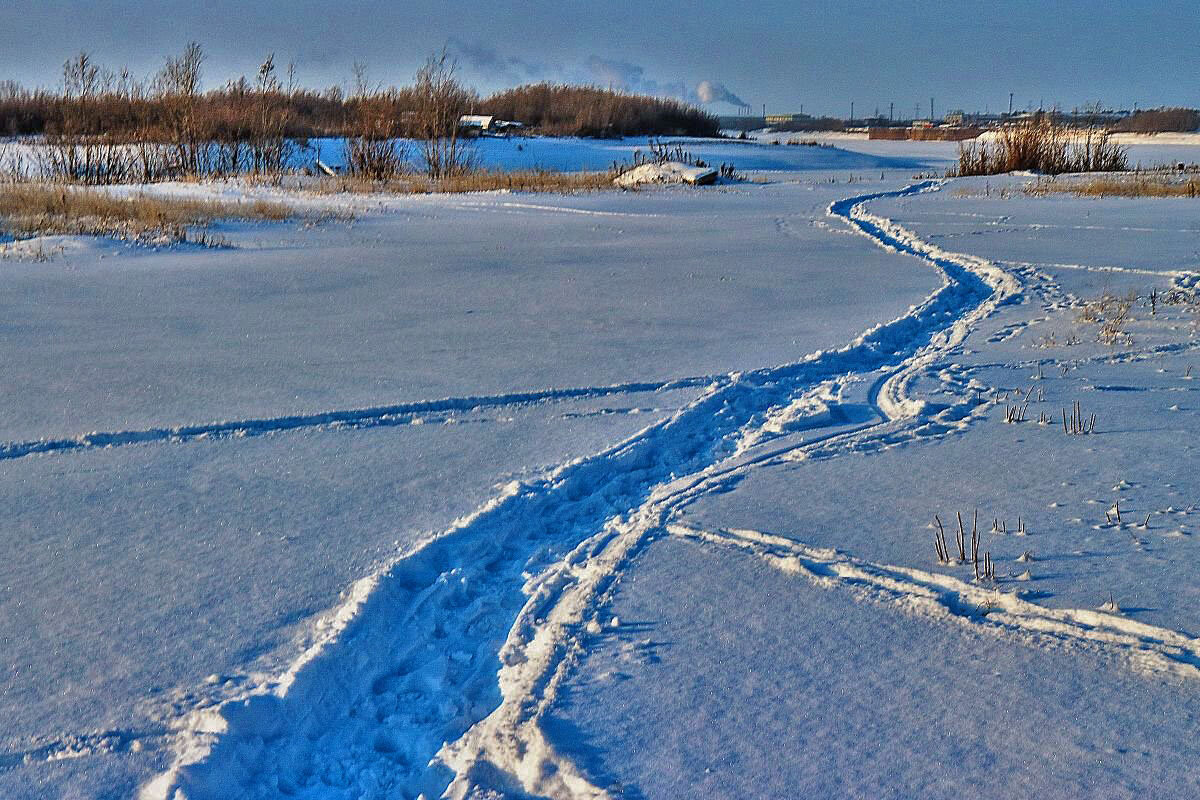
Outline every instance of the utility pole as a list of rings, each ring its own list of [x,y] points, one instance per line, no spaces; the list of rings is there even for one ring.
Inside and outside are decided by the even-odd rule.
[[[934,99],[932,96],[930,99],[930,121],[933,122],[934,118]]]
[[[894,122],[894,101],[889,104],[889,122]]]
[[[1010,91],[1008,115],[1011,116],[1013,112],[1013,101],[1014,93]]]
[[[854,118],[854,101],[851,101],[850,108],[850,122],[853,122]]]

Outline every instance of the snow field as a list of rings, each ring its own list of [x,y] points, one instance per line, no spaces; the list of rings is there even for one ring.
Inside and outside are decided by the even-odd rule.
[[[219,704],[282,686],[289,661],[333,628],[316,623],[355,579],[381,569],[515,479],[536,486],[562,462],[600,451],[684,406],[702,390],[729,382],[728,365],[779,362],[848,339],[872,320],[897,315],[938,283],[922,270],[896,271],[886,253],[855,237],[830,237],[818,223],[835,189],[783,186],[750,196],[734,194],[516,199],[505,195],[420,201],[343,227],[229,226],[234,250],[161,252],[120,247],[113,254],[11,263],[5,277],[13,286],[8,362],[23,379],[7,385],[12,409],[4,465],[15,515],[6,540],[13,566],[4,576],[14,675],[1,778],[9,795],[127,796],[169,757],[181,718],[211,729]],[[499,612],[481,611],[468,635],[493,630],[501,643],[523,599],[520,579]],[[379,773],[347,743],[331,750],[329,781]],[[460,726],[500,699],[480,685],[475,699],[421,719]],[[374,748],[375,726],[368,752],[412,753],[419,781],[444,779],[421,768],[434,737]],[[891,297],[856,297],[851,290],[865,271],[896,290]],[[693,232],[689,245],[653,226],[665,213]],[[488,674],[486,650],[474,666],[446,660],[446,675]],[[745,214],[735,247],[717,223],[731,211]],[[471,288],[499,268],[513,285],[484,293]],[[838,314],[795,315],[796,306],[832,307],[824,298],[843,298]],[[464,316],[411,315],[423,305],[445,309],[457,297]],[[571,514],[604,520],[607,497]],[[569,292],[547,295],[536,282],[559,282],[565,269]],[[461,374],[442,368],[450,351],[468,359]],[[721,329],[695,321],[701,309],[728,320]],[[665,381],[605,381],[605,377],[668,374]],[[444,251],[447,219],[465,234]],[[270,792],[304,775],[279,771]],[[696,379],[674,380],[688,360],[697,366]],[[535,354],[512,370],[513,348]],[[580,479],[569,490],[583,497],[592,483]],[[780,264],[804,279],[780,282]],[[409,708],[408,688],[387,692]],[[737,272],[711,258],[737,256]],[[330,261],[347,264],[336,278],[327,272]],[[612,486],[617,501],[638,487]],[[426,253],[424,262],[395,255]]]
[[[624,577],[603,614],[620,622],[587,637],[580,660],[543,723],[551,740],[613,796],[948,798],[975,795],[999,798],[1185,796],[1196,792],[1194,738],[1184,733],[1198,716],[1192,681],[1180,683],[1130,671],[1124,660],[1102,651],[1046,649],[1046,637],[1002,636],[986,626],[993,614],[921,610],[903,593],[882,596],[849,574],[805,573],[792,567],[792,542],[773,557],[768,550],[672,535],[657,539]]]
[[[501,775],[522,791],[555,796],[608,796],[556,753],[539,724],[577,649],[576,631],[586,628],[588,611],[613,585],[614,578],[683,503],[739,478],[757,459],[723,444],[813,384],[847,372],[869,373],[882,368],[897,376],[955,343],[967,317],[1014,295],[1017,285],[1002,271],[931,249],[903,229],[861,212],[861,206],[881,195],[866,195],[830,205],[830,211],[887,248],[919,256],[941,272],[945,283],[932,296],[893,321],[876,326],[842,350],[817,353],[795,364],[729,376],[664,422],[655,425],[614,449],[564,468],[543,486],[517,487],[382,576],[365,603],[355,607],[347,633],[291,670],[278,691],[225,704],[221,723],[211,724],[209,711],[190,722],[177,769],[150,787],[148,796],[166,796],[177,787],[193,798],[231,792],[264,795],[283,784],[299,792],[319,784],[323,791],[364,797],[399,791],[414,795],[440,789],[445,779],[415,756],[440,739],[449,742],[439,756],[455,777],[447,792],[460,798],[495,784]],[[405,720],[398,726],[366,691],[379,685],[379,666],[399,651],[394,616],[413,596],[436,598],[457,591],[459,573],[466,575],[464,604],[519,602],[499,613],[517,620],[498,652],[500,706],[461,734],[454,730],[469,713],[458,699],[474,702],[478,662],[492,663],[485,649],[465,658],[466,673],[448,668],[445,644],[415,663],[403,657],[393,672],[403,681],[432,668],[445,695],[430,699],[442,708],[453,702],[451,718],[405,709]],[[454,641],[476,642],[458,619],[442,620],[433,606],[437,626]],[[395,744],[372,746],[382,730],[399,728],[411,749],[394,759]],[[920,406],[896,401],[875,404],[884,422],[893,422]],[[515,547],[514,536],[535,519],[531,546]],[[477,539],[489,549],[460,561]],[[921,183],[896,193],[904,195],[936,188]],[[356,667],[367,667],[357,680],[346,680]],[[338,692],[330,692],[330,676],[337,675]],[[247,716],[246,703],[262,706]]]
[[[808,182],[708,193],[531,200],[501,196],[399,200],[341,230],[280,233],[274,277],[316,275],[319,260],[379,250],[434,254],[419,283],[467,268],[446,296],[499,269],[520,285],[490,301],[507,313],[586,248],[571,276],[596,317],[554,294],[521,325],[471,327],[471,348],[445,347],[436,321],[412,353],[370,343],[363,363],[393,365],[412,394],[351,379],[355,398],[296,393],[292,376],[315,367],[314,389],[336,374],[301,348],[273,347],[281,368],[255,371],[252,350],[231,350],[256,383],[226,379],[233,413],[204,398],[190,406],[112,408],[86,391],[40,408],[26,400],[1,464],[27,513],[25,554],[53,553],[30,577],[7,575],[16,638],[53,612],[21,609],[39,586],[66,587],[79,542],[96,542],[115,588],[128,583],[118,529],[140,537],[139,568],[153,581],[184,552],[210,571],[178,599],[159,593],[160,618],[102,597],[90,605],[123,608],[135,624],[180,625],[155,645],[194,649],[193,661],[158,664],[171,701],[134,702],[127,689],[40,654],[24,675],[24,726],[11,731],[0,781],[100,796],[101,780],[125,787],[172,763],[142,789],[143,797],[318,797],[535,795],[561,797],[793,794],[1120,796],[1193,792],[1188,743],[1197,646],[1193,636],[1191,443],[1195,320],[1186,302],[1146,311],[1146,291],[1193,288],[1195,212],[1181,204],[990,196],[986,180],[871,190]],[[276,296],[308,310],[378,295],[395,275],[382,260],[367,269],[357,294],[329,280],[296,292],[250,292],[243,313],[288,321]],[[937,561],[932,523],[977,510],[997,581],[975,581],[971,565]],[[247,568],[224,576],[205,549],[239,543],[241,521],[265,518],[297,532],[304,552],[288,558],[291,534],[230,550]],[[523,374],[507,371],[502,354],[538,350],[537,319],[569,342]],[[1076,402],[1099,418],[1096,432],[1075,437],[1039,420]],[[56,673],[97,711],[86,723],[42,694]],[[111,474],[157,461],[157,480],[132,505]],[[466,242],[440,263],[435,220],[468,219]],[[95,263],[63,260],[42,273],[15,271],[35,292]],[[118,522],[97,537],[79,503],[108,494]],[[200,489],[219,504],[240,496],[216,528],[181,499]],[[68,411],[109,434],[57,433],[44,422]],[[425,352],[469,352],[475,371],[448,375]],[[337,316],[317,317],[337,369],[346,363]],[[551,246],[540,254],[488,235],[510,225]],[[388,294],[343,321],[379,321],[404,304]],[[220,262],[167,255],[200,285]],[[41,507],[62,509],[63,543],[44,541]],[[190,602],[213,597],[212,585],[228,592],[189,633]],[[95,347],[143,380],[155,361]],[[601,264],[633,291],[607,293],[585,276]],[[158,256],[140,256],[115,275],[138,286]],[[1108,343],[1096,340],[1130,289],[1137,295]],[[266,249],[261,229],[234,230],[240,249]],[[203,640],[214,629],[240,631],[225,653]],[[77,637],[66,626],[44,638],[46,655]],[[801,265],[802,283],[780,284],[780,264]],[[738,241],[717,226],[742,209]],[[133,707],[147,724],[134,733],[120,721]],[[138,666],[137,635],[115,638]],[[1166,721],[1149,711],[1160,701],[1181,711]],[[1028,404],[1030,419],[1005,421],[1013,404]],[[201,362],[190,366],[196,386],[213,379]],[[412,508],[420,519],[396,521],[393,510]],[[521,256],[542,259],[510,273]]]

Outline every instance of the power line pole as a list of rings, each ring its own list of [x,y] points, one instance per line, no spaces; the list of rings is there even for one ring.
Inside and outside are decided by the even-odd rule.
[[[889,104],[889,122],[894,122],[894,101]]]
[[[1010,91],[1008,114],[1011,116],[1013,112],[1013,101],[1014,93]]]

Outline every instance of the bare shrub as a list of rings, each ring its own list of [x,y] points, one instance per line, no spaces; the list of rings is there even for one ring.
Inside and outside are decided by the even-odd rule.
[[[403,172],[407,162],[407,151],[399,136],[399,98],[396,90],[385,92],[378,88],[372,88],[367,80],[365,66],[355,63],[355,95],[350,99],[354,135],[348,136],[346,145],[347,173],[352,176],[372,180],[385,180],[396,177]]]
[[[459,82],[456,76],[456,64],[444,49],[439,53],[431,55],[417,73],[414,88],[413,132],[421,142],[421,154],[429,177],[439,179],[468,173],[475,165],[475,153],[459,135],[459,120],[477,101],[476,95]]]

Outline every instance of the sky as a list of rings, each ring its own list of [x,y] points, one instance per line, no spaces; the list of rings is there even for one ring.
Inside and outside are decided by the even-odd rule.
[[[529,81],[581,82],[683,98],[719,113],[736,113],[739,102],[761,112],[847,115],[888,114],[892,102],[897,117],[927,116],[931,96],[937,116],[951,109],[1007,111],[1011,91],[1015,108],[1073,108],[1099,102],[1105,107],[1200,106],[1200,19],[1193,2],[1131,0],[1121,3],[1012,0],[933,2],[850,0],[843,2],[696,0],[690,3],[542,0],[485,2],[276,0],[134,0],[67,3],[50,0],[3,0],[5,25],[0,26],[0,76],[28,87],[54,87],[60,82],[62,63],[83,49],[109,68],[128,67],[135,75],[151,76],[166,58],[194,39],[205,49],[205,83],[211,88],[244,74],[250,77],[270,52],[278,64],[294,63],[297,82],[317,88],[351,84],[354,63],[364,64],[373,83],[404,85],[429,54],[446,46],[458,61],[461,77],[484,94]]]

